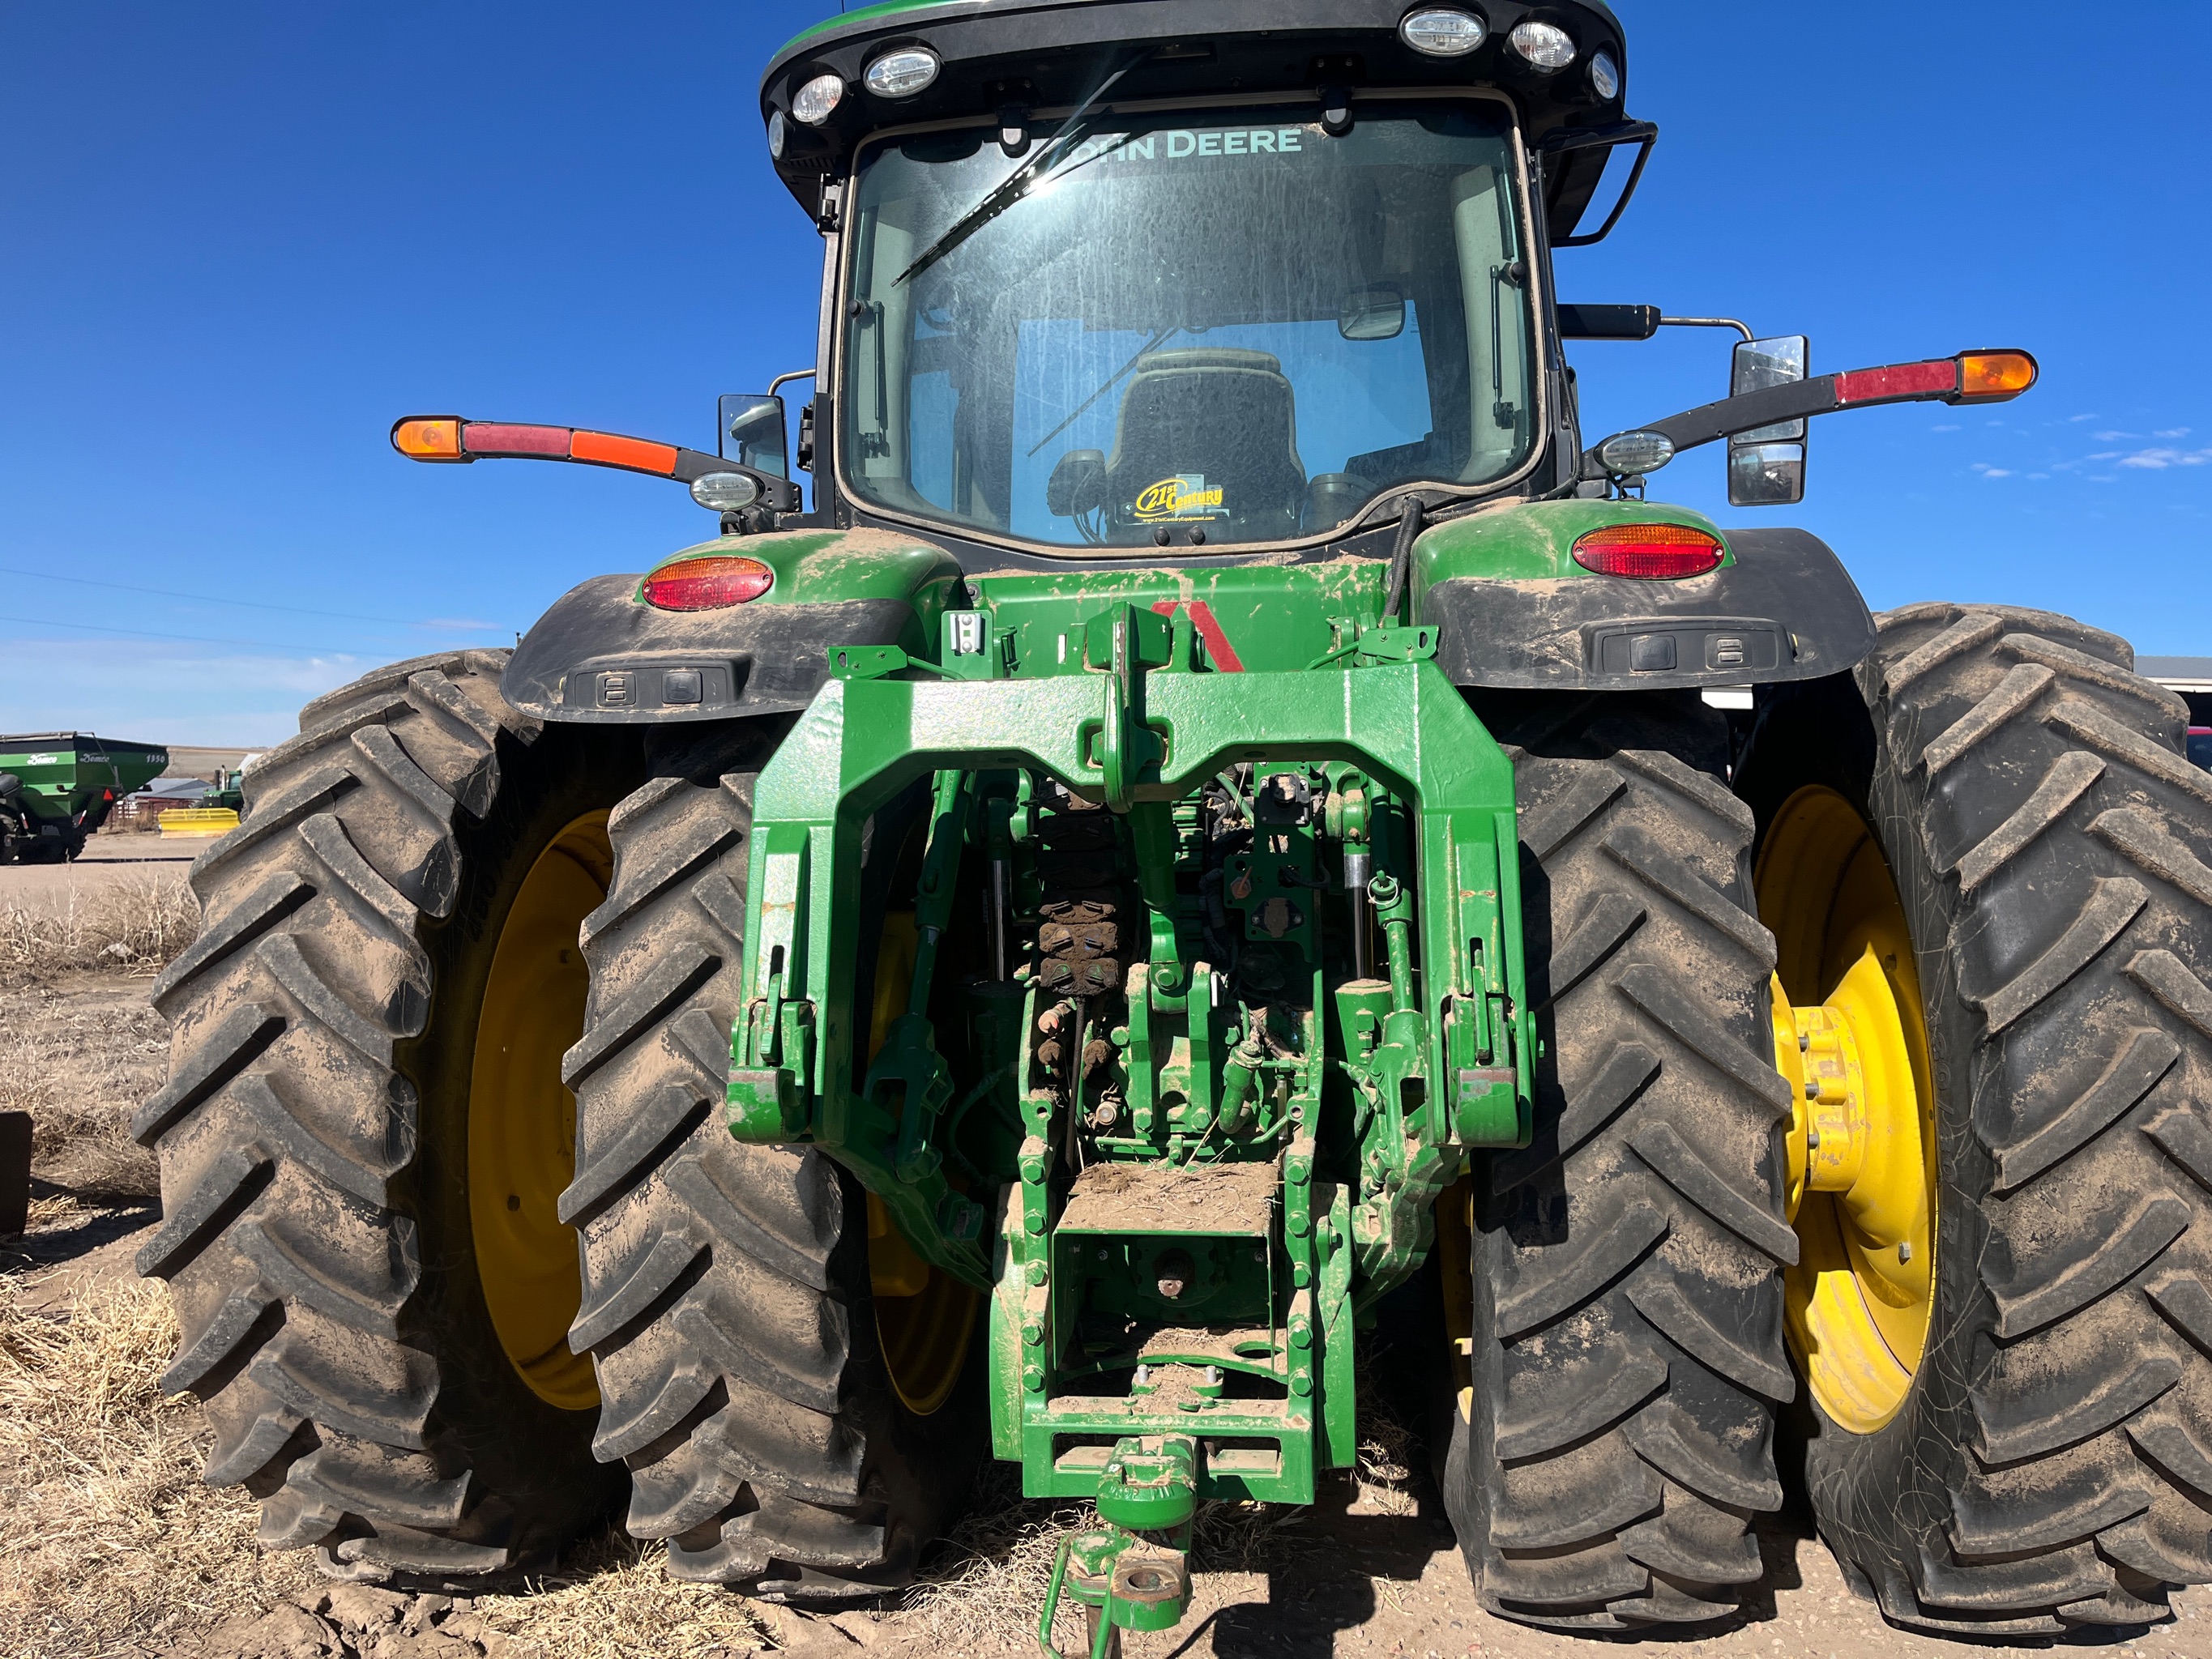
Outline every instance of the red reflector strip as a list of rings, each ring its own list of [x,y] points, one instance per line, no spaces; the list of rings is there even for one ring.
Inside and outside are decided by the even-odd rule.
[[[1192,601],[1182,606],[1189,611],[1195,630],[1205,644],[1208,659],[1218,672],[1245,672],[1241,659],[1206,601]],[[1172,600],[1155,601],[1151,608],[1155,613],[1170,617],[1182,602]]]
[[[1840,373],[1834,377],[1834,394],[1838,406],[1877,400],[1905,398],[1954,392],[1958,388],[1958,366],[1955,360],[1949,358]]]
[[[678,448],[672,446],[624,436],[585,430],[576,430],[568,453],[573,459],[666,476],[673,475],[678,458]]]
[[[466,453],[478,457],[520,456],[566,459],[569,456],[570,428],[547,426],[517,424],[469,423],[462,428],[462,446]]]

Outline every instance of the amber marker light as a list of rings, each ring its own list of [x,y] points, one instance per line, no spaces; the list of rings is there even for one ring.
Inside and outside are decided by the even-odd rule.
[[[1723,544],[1712,533],[1687,526],[1659,523],[1613,525],[1586,532],[1573,544],[1572,556],[1577,564],[1596,574],[1640,580],[1674,580],[1706,574],[1720,563],[1723,552]]]
[[[2039,369],[2034,357],[2025,352],[2014,350],[1966,352],[1960,355],[1958,392],[1961,402],[1995,401],[2017,397],[2033,386]]]
[[[394,448],[405,457],[422,461],[465,462],[472,458],[463,453],[460,434],[462,421],[458,417],[404,417],[393,426],[391,437]]]
[[[678,560],[650,572],[641,585],[641,598],[650,605],[665,611],[685,612],[724,608],[757,599],[773,587],[774,574],[769,566],[750,557],[713,555]]]

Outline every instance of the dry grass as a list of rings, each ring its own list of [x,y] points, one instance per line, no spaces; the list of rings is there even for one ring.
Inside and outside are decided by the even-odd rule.
[[[26,1659],[79,1659],[158,1649],[223,1620],[325,1589],[302,1551],[264,1555],[254,1544],[257,1507],[240,1489],[208,1489],[198,1475],[211,1439],[197,1401],[161,1397],[158,1379],[176,1349],[177,1330],[166,1286],[144,1281],[94,1281],[59,1315],[33,1311],[21,1280],[0,1279],[0,1652]],[[679,1583],[665,1576],[661,1547],[638,1545],[617,1532],[579,1547],[556,1576],[474,1600],[482,1625],[507,1637],[515,1654],[555,1659],[613,1659],[651,1651],[708,1659],[771,1649],[775,1613],[716,1587]]]
[[[198,902],[180,877],[145,874],[127,876],[90,892],[73,889],[58,908],[32,908],[12,902],[0,904],[0,984],[38,983],[74,973],[95,970],[155,972],[195,938],[199,923]]]
[[[913,1586],[900,1595],[897,1626],[903,1631],[926,1631],[942,1652],[1027,1646],[1034,1653],[1033,1639],[1059,1540],[1068,1529],[1096,1519],[1089,1504],[1021,1498],[1018,1471],[1007,1464],[987,1463],[966,1512]],[[1080,1604],[1064,1595],[1054,1628],[1055,1645],[1066,1653],[1079,1646],[1084,1630]]]
[[[63,1317],[31,1311],[21,1282],[0,1279],[0,1651],[29,1659],[76,1659],[134,1652],[171,1641],[229,1613],[253,1612],[309,1587],[307,1566],[301,1555],[265,1556],[255,1548],[256,1506],[240,1489],[208,1489],[198,1474],[210,1440],[197,1402],[162,1398],[157,1381],[176,1348],[176,1326],[165,1285],[140,1282],[93,1282]]]
[[[1419,1455],[1420,1440],[1388,1413],[1378,1410],[1362,1410],[1357,1452],[1357,1474],[1365,1504],[1386,1516],[1412,1516],[1419,1511],[1414,1464]]]
[[[79,1200],[128,1200],[154,1196],[159,1191],[155,1159],[130,1139],[128,1123],[136,1107],[160,1086],[167,1066],[168,1036],[166,1023],[146,1004],[144,980],[116,975],[77,975],[67,993],[45,983],[0,992],[0,1111],[27,1111],[33,1119],[33,1173]],[[40,1213],[33,1220],[50,1224],[59,1217]]]
[[[517,1654],[554,1659],[633,1659],[639,1654],[683,1655],[688,1659],[714,1659],[772,1649],[778,1613],[717,1586],[678,1583],[665,1574],[665,1546],[641,1544],[616,1529],[573,1550],[559,1574],[514,1592],[477,1595],[473,1610],[489,1628],[507,1637]]]

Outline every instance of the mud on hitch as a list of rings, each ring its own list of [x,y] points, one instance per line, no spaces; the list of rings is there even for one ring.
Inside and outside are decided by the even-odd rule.
[[[1188,617],[1094,601],[1061,626],[1068,672],[1013,679],[1014,645],[975,611],[948,614],[937,663],[888,647],[832,652],[833,678],[759,780],[753,811],[746,1006],[733,1033],[728,1123],[742,1140],[811,1142],[858,1177],[881,1224],[870,1249],[878,1307],[944,1282],[987,1306],[994,1451],[1022,1465],[1025,1494],[1095,1499],[1102,1524],[1064,1541],[1053,1583],[1093,1609],[1098,1652],[1116,1628],[1167,1628],[1188,1605],[1190,1521],[1199,1498],[1310,1504],[1318,1473],[1354,1462],[1353,1329],[1377,1298],[1415,1270],[1431,1245],[1437,1209],[1475,1150],[1527,1144],[1532,1047],[1522,975],[1512,772],[1506,758],[1433,663],[1425,630],[1346,625],[1338,648],[1303,672],[1211,672]]]
[[[1103,1471],[1097,1501],[1102,1526],[1061,1538],[1040,1616],[1037,1642],[1047,1659],[1066,1659],[1054,1644],[1053,1632],[1063,1588],[1072,1589],[1086,1611],[1090,1659],[1105,1659],[1120,1628],[1147,1632],[1171,1629],[1187,1611],[1190,1590],[1189,1550],[1197,1498],[1195,1442],[1188,1435],[1125,1437],[1115,1443]]]

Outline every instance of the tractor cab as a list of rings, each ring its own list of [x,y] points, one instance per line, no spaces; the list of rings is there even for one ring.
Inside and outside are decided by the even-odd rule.
[[[1395,510],[1383,499],[1417,486],[1431,503],[1553,489],[1580,465],[1546,293],[1550,246],[1573,234],[1612,145],[1647,143],[1652,129],[1624,120],[1620,32],[1606,7],[1329,8],[1328,18],[1227,4],[1161,8],[1121,3],[1030,8],[893,4],[838,18],[791,43],[765,75],[763,106],[781,176],[821,222],[828,246],[814,454],[819,501],[842,523],[870,523],[1054,554],[1323,544]]]

